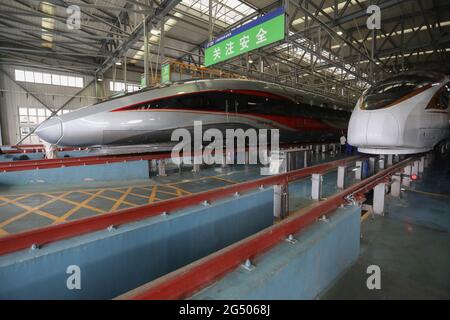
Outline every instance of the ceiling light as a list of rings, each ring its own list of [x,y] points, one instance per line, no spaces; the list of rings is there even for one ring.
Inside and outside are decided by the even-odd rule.
[[[118,60],[115,64],[119,66],[120,66],[123,64],[119,61]]]
[[[343,32],[341,31],[337,31],[337,34],[341,36],[342,34],[343,36]]]

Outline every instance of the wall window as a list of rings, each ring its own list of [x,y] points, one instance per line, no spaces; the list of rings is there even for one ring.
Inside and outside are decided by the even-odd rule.
[[[20,81],[33,83],[40,84],[49,84],[61,86],[76,87],[83,88],[84,84],[84,79],[81,77],[70,76],[55,74],[39,72],[29,71],[27,70],[15,69],[15,80]]]
[[[109,87],[111,92],[116,92],[125,91],[125,83],[123,82],[115,81],[110,81],[109,83]],[[127,92],[134,92],[140,90],[140,88],[137,84],[133,84],[127,83]]]
[[[50,110],[45,108],[25,107],[18,107],[19,123],[19,141],[26,136],[36,127],[48,118],[51,114]],[[28,144],[36,144],[41,142],[38,136],[32,133],[30,136],[25,139],[23,143]],[[69,113],[71,110],[60,110],[57,114],[59,115]]]

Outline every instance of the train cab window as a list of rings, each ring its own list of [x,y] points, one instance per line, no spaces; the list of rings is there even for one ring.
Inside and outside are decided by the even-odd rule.
[[[426,109],[430,109],[445,110],[449,107],[450,99],[450,85],[448,84],[444,86],[433,96],[433,97],[430,101]]]
[[[402,75],[389,78],[373,86],[364,94],[363,98],[362,109],[369,110],[375,110],[383,108],[393,103],[397,100],[412,93],[417,90],[431,84],[434,80],[432,76],[428,76],[421,74],[409,74],[407,75]]]
[[[437,100],[436,107],[441,110],[445,110],[449,107],[450,93],[450,86],[448,85],[446,85],[442,88]]]

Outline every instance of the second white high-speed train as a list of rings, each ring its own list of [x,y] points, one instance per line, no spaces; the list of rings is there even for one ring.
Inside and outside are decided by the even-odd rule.
[[[358,101],[351,116],[348,129],[348,141],[350,145],[358,147],[359,152],[371,154],[411,154],[429,151],[439,145],[448,144],[450,130],[449,115],[450,77],[432,72],[419,72],[415,71],[394,76],[376,84],[364,92]]]

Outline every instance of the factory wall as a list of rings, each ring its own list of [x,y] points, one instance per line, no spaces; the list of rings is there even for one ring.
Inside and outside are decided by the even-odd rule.
[[[0,69],[9,75],[9,77],[0,71],[0,145],[13,145],[19,142],[20,138],[19,111],[19,107],[26,108],[45,108],[44,104],[51,109],[56,110],[66,103],[65,110],[74,110],[97,102],[94,77],[90,76],[86,76],[73,73],[63,72],[26,67],[2,66]],[[38,84],[26,82],[15,82],[15,69],[50,73],[71,76],[83,77],[85,88],[52,85],[46,84]],[[123,72],[119,69],[111,68],[104,76],[102,81],[98,83],[97,97],[104,99],[116,93],[111,91],[109,82],[113,79],[123,82]],[[127,72],[127,82],[138,85],[141,73],[135,72]],[[26,90],[22,89],[18,84],[24,87]]]

